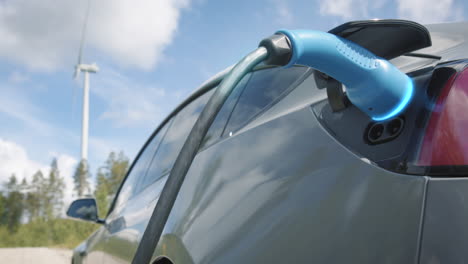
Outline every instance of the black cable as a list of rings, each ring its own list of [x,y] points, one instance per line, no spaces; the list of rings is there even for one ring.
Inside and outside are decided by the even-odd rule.
[[[170,213],[186,175],[191,165],[208,130],[225,101],[231,93],[233,89],[246,73],[250,72],[254,66],[266,59],[268,54],[267,49],[263,47],[259,47],[238,62],[230,72],[223,80],[204,108],[187,138],[176,160],[154,210],[141,240],[138,246],[137,251],[132,261],[133,264],[144,264],[150,262]]]

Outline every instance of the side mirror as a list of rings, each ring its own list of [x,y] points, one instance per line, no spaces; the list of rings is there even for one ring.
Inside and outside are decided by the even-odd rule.
[[[98,219],[98,214],[96,200],[93,198],[82,198],[84,199],[79,199],[72,202],[68,209],[66,214],[70,217],[75,218],[86,221],[90,221],[98,223],[103,223],[103,220]]]

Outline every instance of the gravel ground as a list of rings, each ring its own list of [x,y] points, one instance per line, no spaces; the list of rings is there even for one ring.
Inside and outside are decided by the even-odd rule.
[[[63,249],[39,248],[0,248],[0,263],[17,264],[27,264],[31,263],[38,264],[67,264],[71,263],[72,251]]]

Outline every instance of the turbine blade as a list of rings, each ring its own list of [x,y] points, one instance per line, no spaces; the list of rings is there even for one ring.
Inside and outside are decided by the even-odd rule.
[[[81,71],[80,68],[79,64],[75,66],[75,70],[73,76],[73,77],[75,80],[79,78],[80,72]]]
[[[90,10],[90,4],[91,6],[90,0],[88,0],[86,10],[85,16],[82,29],[78,56],[77,65],[77,66],[81,64],[82,62],[82,58],[85,41],[86,36],[86,32],[88,21]]]

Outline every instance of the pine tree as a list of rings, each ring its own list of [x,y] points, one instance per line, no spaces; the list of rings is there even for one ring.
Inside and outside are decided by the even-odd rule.
[[[89,194],[90,190],[89,177],[90,177],[88,164],[86,160],[82,160],[78,165],[75,171],[74,178],[74,185],[75,183],[74,189],[79,197],[80,197],[86,194]]]
[[[22,212],[23,218],[28,219],[29,213],[27,208],[28,208],[27,200],[26,199],[29,192],[29,186],[26,179],[24,177],[19,186],[19,190],[22,195],[22,204],[23,214]]]
[[[12,174],[9,179],[8,181],[5,185],[7,192],[7,193],[17,191],[19,190],[18,182],[17,178],[15,174]]]
[[[65,184],[63,179],[60,175],[59,168],[58,170],[57,160],[54,158],[51,163],[49,177],[46,182],[45,205],[44,203],[45,214],[48,219],[54,218],[60,215],[63,207],[63,198],[64,194],[63,191],[65,188]]]
[[[103,168],[99,168],[97,173],[97,177],[96,186],[94,194],[95,198],[96,197],[98,209],[99,209],[99,217],[103,219],[106,215],[109,207],[109,198],[110,194],[109,189],[109,183],[104,172],[103,173]]]
[[[46,185],[46,180],[42,172],[39,169],[33,176],[32,182],[28,189],[28,194],[27,192],[25,200],[26,205],[26,209],[29,215],[30,221],[40,218],[45,218],[46,213],[45,212],[46,195],[47,195],[45,187]]]
[[[6,223],[6,197],[4,196],[2,192],[0,192],[0,226],[5,225]]]
[[[106,161],[104,166],[98,169],[96,180],[96,186],[94,194],[96,198],[98,203],[98,207],[100,211],[100,217],[104,217],[109,209],[110,202],[115,195],[121,183],[125,176],[129,166],[129,159],[125,156],[123,152],[116,154],[115,152],[111,152],[108,157]]]
[[[20,191],[20,187],[17,180],[16,176],[13,174],[5,186],[7,194],[5,205],[5,215],[7,223],[8,231],[12,232],[16,231],[21,222],[23,211],[23,195]]]
[[[23,178],[22,183],[21,181],[20,188],[21,192],[27,192],[27,191],[29,187],[27,183],[27,182],[26,178]]]
[[[117,191],[121,183],[125,176],[129,166],[129,160],[122,151],[117,155],[113,152],[110,153],[106,161],[106,165],[104,166],[106,177],[109,182],[109,188],[110,194],[114,195]]]

